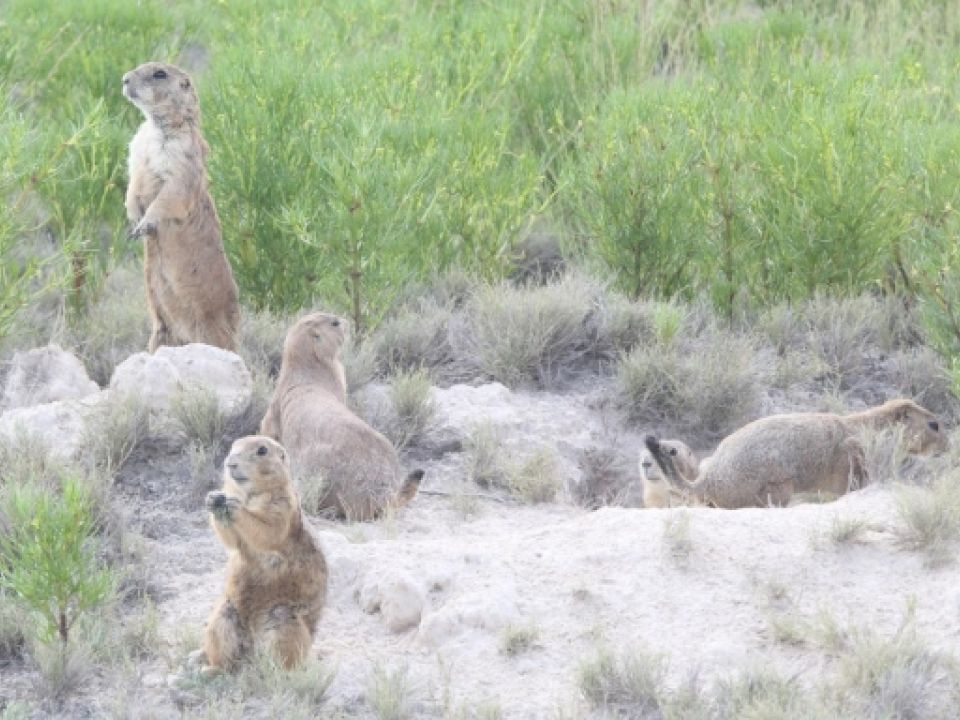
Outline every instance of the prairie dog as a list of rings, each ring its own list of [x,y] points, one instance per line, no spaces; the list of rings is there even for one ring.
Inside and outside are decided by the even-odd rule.
[[[199,100],[189,75],[174,66],[150,61],[123,75],[123,93],[146,117],[129,145],[129,182],[126,194],[126,212],[132,228],[131,235],[144,240],[144,266],[148,303],[153,326],[149,344],[150,353],[160,346],[201,342],[234,351],[240,318],[237,287],[224,251],[219,218],[209,192],[205,162],[209,149],[201,134]]]
[[[261,434],[275,438],[289,450],[295,475],[300,479],[309,511],[329,511],[337,517],[358,520],[371,520],[387,508],[404,505],[416,495],[423,472],[415,471],[403,478],[396,451],[389,441],[346,407],[346,383],[340,352],[346,337],[345,321],[334,315],[318,312],[304,316],[289,330],[284,343],[282,364],[275,392],[260,428]]]
[[[324,555],[303,523],[299,501],[291,480],[288,459],[285,449],[269,437],[250,436],[234,442],[224,464],[223,489],[208,494],[205,502],[213,529],[229,552],[225,592],[211,614],[205,632],[204,653],[208,671],[231,669],[253,649],[268,652],[287,669],[297,666],[307,657],[326,596],[327,568]]]

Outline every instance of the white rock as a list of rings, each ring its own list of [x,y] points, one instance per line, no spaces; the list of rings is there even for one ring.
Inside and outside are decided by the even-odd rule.
[[[26,407],[64,400],[78,399],[99,392],[100,388],[88,375],[83,363],[74,355],[61,349],[58,345],[52,345],[15,353],[4,386],[0,406],[8,409]]]
[[[78,400],[60,401],[29,407],[12,409],[0,415],[0,435],[11,441],[24,437],[41,443],[47,447],[51,456],[63,460],[75,459],[81,448],[88,419],[107,398],[107,393],[97,393]]]
[[[204,344],[191,344],[184,346],[159,348],[154,354],[140,353],[133,355],[116,368],[110,382],[110,390],[140,396],[154,412],[169,415],[172,401],[177,393],[199,387],[215,392],[221,413],[228,414],[242,410],[250,400],[252,393],[252,379],[240,356],[225,350]]]
[[[420,622],[424,603],[424,594],[418,585],[406,574],[396,570],[391,570],[383,574],[371,573],[360,592],[360,606],[366,613],[374,613],[379,611],[387,627],[393,632],[398,633],[415,626]]]

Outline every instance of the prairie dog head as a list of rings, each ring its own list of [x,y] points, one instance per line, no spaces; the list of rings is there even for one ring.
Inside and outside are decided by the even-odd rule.
[[[649,434],[645,439],[645,447],[641,450],[639,465],[641,478],[646,483],[666,483],[682,487],[683,483],[692,483],[697,479],[699,468],[699,461],[688,445],[678,440],[661,440]]]
[[[146,117],[162,127],[174,127],[182,125],[186,121],[199,121],[199,100],[191,79],[185,72],[173,65],[156,62],[147,62],[124,74],[122,80],[124,96],[140,109]]]
[[[290,483],[290,466],[287,452],[279,443],[266,436],[249,436],[235,440],[224,462],[224,492],[231,497],[235,497],[244,502],[251,494],[268,492],[282,487]]]
[[[888,401],[876,409],[891,418],[893,422],[902,426],[908,451],[914,454],[933,454],[946,451],[949,445],[948,438],[943,427],[934,414],[910,400],[904,399],[897,399]]]
[[[303,317],[288,331],[284,344],[283,355],[283,364],[300,370],[314,368],[328,368],[331,364],[338,365],[340,353],[346,338],[346,321],[335,315],[316,311]]]

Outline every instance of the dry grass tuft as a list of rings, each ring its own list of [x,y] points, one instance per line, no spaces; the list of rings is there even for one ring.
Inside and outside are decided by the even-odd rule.
[[[99,406],[87,421],[82,445],[92,467],[112,477],[120,471],[140,445],[149,437],[151,429],[151,415],[150,410],[141,397],[133,394],[123,396],[112,391],[105,402]]]
[[[581,664],[578,674],[578,684],[581,692],[591,706],[615,717],[627,717],[645,720],[663,717],[664,680],[666,671],[666,664],[663,657],[642,652],[626,653],[616,656],[606,649],[600,650],[596,658]]]
[[[464,444],[467,477],[478,485],[485,488],[505,486],[508,472],[505,462],[505,452],[500,431],[491,422],[482,422],[471,431]]]
[[[693,545],[690,532],[690,513],[685,510],[679,510],[670,514],[664,519],[663,528],[663,545],[665,549],[673,559],[682,564],[688,561],[693,550]]]
[[[746,422],[755,411],[759,398],[759,383],[753,361],[755,350],[753,341],[745,336],[716,331],[682,342],[673,335],[675,324],[671,318],[657,334],[661,339],[653,345],[640,346],[622,359],[617,372],[618,397],[632,420],[668,419],[685,425],[691,432],[718,436],[723,435]]]
[[[508,477],[507,486],[511,493],[516,497],[527,503],[535,504],[553,501],[562,488],[563,484],[560,478],[560,467],[559,460],[555,452],[551,448],[541,447],[516,465],[511,471]]]
[[[429,429],[436,413],[436,406],[431,397],[432,384],[428,372],[422,368],[411,371],[403,371],[394,376],[390,389],[390,396],[397,421],[390,428],[390,439],[398,449],[417,443]]]
[[[960,486],[955,472],[937,478],[929,487],[904,486],[897,489],[897,509],[903,525],[898,531],[901,541],[911,549],[923,551],[931,565],[945,564],[953,559],[955,546],[960,536]]]
[[[228,420],[221,411],[217,394],[211,389],[200,386],[193,386],[177,392],[171,399],[171,414],[179,421],[190,440],[211,448],[219,448],[223,440]]]
[[[581,365],[584,358],[594,351],[595,343],[588,320],[595,305],[599,289],[595,283],[580,276],[566,276],[558,283],[539,287],[485,286],[477,290],[467,303],[463,324],[454,335],[454,348],[460,362],[493,379],[511,387],[533,384],[540,387],[551,387]]]
[[[378,720],[406,720],[413,717],[411,707],[410,688],[406,667],[402,666],[393,671],[378,665],[374,669],[369,679],[366,694],[367,701]]]
[[[536,647],[541,635],[539,628],[533,625],[523,626],[508,625],[501,634],[500,647],[500,652],[508,657],[512,657],[527,652]]]
[[[578,458],[578,466],[581,472],[581,480],[571,485],[570,492],[575,502],[590,509],[611,505],[629,505],[633,487],[637,484],[635,464],[611,446],[593,446],[582,451]]]

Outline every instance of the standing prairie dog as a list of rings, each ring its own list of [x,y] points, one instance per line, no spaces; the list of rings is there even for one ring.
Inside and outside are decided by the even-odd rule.
[[[285,449],[268,437],[252,436],[235,441],[224,464],[223,489],[207,494],[206,505],[213,529],[230,553],[225,592],[211,614],[206,630],[203,653],[207,672],[232,669],[243,657],[256,650],[268,652],[287,669],[300,664],[307,657],[326,596],[327,570],[324,555],[304,525],[298,498],[291,480],[288,460]]]
[[[643,504],[645,508],[666,508],[691,504],[690,493],[684,488],[698,478],[699,460],[690,447],[680,440],[661,440],[649,434],[644,441],[644,446],[640,454],[639,466],[643,496]]]
[[[300,481],[307,509],[317,511],[328,511],[338,517],[353,520],[370,520],[389,507],[400,507],[417,495],[423,472],[418,470],[403,477],[396,451],[388,440],[349,409],[346,404],[346,382],[340,355],[346,336],[344,320],[332,314],[317,312],[302,317],[288,332],[284,342],[282,362],[276,389],[260,427],[261,434],[275,438],[289,450],[294,471]]]
[[[132,227],[131,236],[144,239],[144,265],[148,301],[153,327],[149,343],[150,353],[160,346],[201,342],[234,351],[240,318],[237,288],[222,243],[220,222],[209,191],[205,162],[209,149],[201,134],[198,96],[188,75],[175,66],[150,61],[123,75],[123,93],[146,117],[129,146],[129,182],[126,195],[126,212]]]
[[[710,458],[701,464],[698,481],[683,486],[695,497],[707,504],[723,508],[786,506],[795,492],[818,492],[841,495],[867,481],[860,434],[866,430],[877,430],[897,426],[902,427],[907,451],[912,454],[930,454],[947,450],[948,439],[936,417],[929,411],[908,399],[895,399],[865,411],[843,415],[828,413],[799,413],[772,415],[749,423],[724,439]]]

